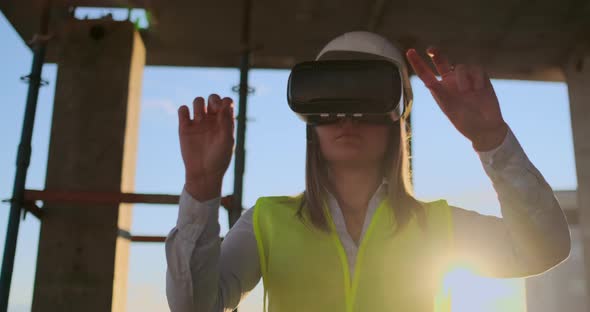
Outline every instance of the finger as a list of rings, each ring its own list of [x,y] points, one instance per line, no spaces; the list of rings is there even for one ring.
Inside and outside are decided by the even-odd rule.
[[[188,106],[184,105],[182,105],[178,110],[179,125],[182,127],[187,125],[191,122],[189,109]]]
[[[229,122],[231,125],[231,130],[230,132],[232,136],[234,135],[235,127],[235,121],[234,110],[233,101],[231,105],[230,103],[230,106],[227,115],[228,113],[228,118]]]
[[[222,108],[225,109],[226,109],[231,106],[233,107],[233,99],[232,99],[229,97],[225,97],[221,100]]]
[[[235,118],[236,120],[234,113],[234,105],[233,100],[229,105],[227,111],[227,117],[231,126],[231,131],[232,135],[234,133],[235,123]]]
[[[205,109],[205,105],[204,98],[202,97],[197,97],[193,102],[194,120],[198,122],[199,121],[201,121],[204,117],[206,112]]]
[[[455,71],[454,69],[457,84],[457,88],[462,92],[466,92],[470,90],[471,90],[471,83],[468,74],[468,70],[465,64],[459,64],[455,66]]]
[[[220,101],[221,103],[220,108],[220,112],[217,117],[218,121],[220,121],[224,118],[233,118],[233,101],[230,97],[225,97]]]
[[[419,56],[415,49],[409,49],[406,53],[406,57],[417,75],[429,89],[439,84],[439,82],[434,74],[430,68],[423,60],[421,56]]]
[[[484,88],[485,88],[485,77],[484,72],[482,67],[477,65],[475,65],[470,68],[471,79],[473,84],[473,89],[476,90],[480,90]]]
[[[207,111],[208,113],[217,114],[219,111],[221,104],[221,100],[218,94],[211,94],[208,98],[208,104]]]
[[[444,78],[444,76],[445,76],[452,72],[452,67],[448,59],[438,48],[434,47],[430,47],[427,49],[427,53],[432,60],[440,76]]]

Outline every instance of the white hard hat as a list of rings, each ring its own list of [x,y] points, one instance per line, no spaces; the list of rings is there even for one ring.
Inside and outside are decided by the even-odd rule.
[[[363,31],[355,31],[345,33],[333,39],[327,44],[324,47],[317,56],[316,60],[320,59],[327,52],[338,51],[345,52],[343,51],[366,53],[379,56],[393,61],[398,64],[404,65],[405,63],[401,53],[398,48],[383,36],[371,32]]]

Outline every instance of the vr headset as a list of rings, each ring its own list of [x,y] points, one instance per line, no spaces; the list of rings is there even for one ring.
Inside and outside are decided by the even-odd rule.
[[[336,122],[341,119],[347,117],[360,122],[387,124],[395,122],[402,118],[406,118],[411,109],[412,101],[412,94],[407,73],[403,67],[390,60],[339,60],[322,60],[299,63],[292,68],[288,81],[287,96],[289,107],[303,120],[309,125],[318,125]]]

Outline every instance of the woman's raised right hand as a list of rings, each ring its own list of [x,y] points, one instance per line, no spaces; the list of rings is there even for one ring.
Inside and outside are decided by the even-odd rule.
[[[233,100],[228,97],[222,99],[216,94],[211,94],[208,99],[208,103],[206,107],[204,98],[198,96],[193,102],[194,118],[191,119],[188,107],[184,105],[178,109],[179,125],[179,137],[182,156],[185,168],[185,186],[191,195],[198,200],[204,200],[219,196],[222,180],[231,160],[234,143],[234,127]]]

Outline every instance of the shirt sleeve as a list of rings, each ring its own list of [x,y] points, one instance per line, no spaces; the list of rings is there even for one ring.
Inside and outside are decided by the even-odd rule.
[[[219,236],[220,228],[218,219],[219,215],[220,197],[203,202],[194,199],[184,188],[180,197],[177,224],[169,233],[165,245],[167,265],[166,278],[166,294],[169,306],[172,312],[197,311],[231,311],[238,306],[239,302],[251,291],[258,282],[261,276],[258,261],[257,248],[252,225],[252,209],[247,210],[230,230],[222,242]]]
[[[502,218],[487,216],[453,206],[453,214],[455,251],[459,261],[471,266],[484,275],[500,277],[514,277],[534,275],[548,270],[568,257],[570,250],[570,235],[568,225],[564,215],[551,187],[526,155],[511,129],[509,128],[506,137],[498,147],[489,151],[477,152],[484,169],[491,180],[501,206]]]

